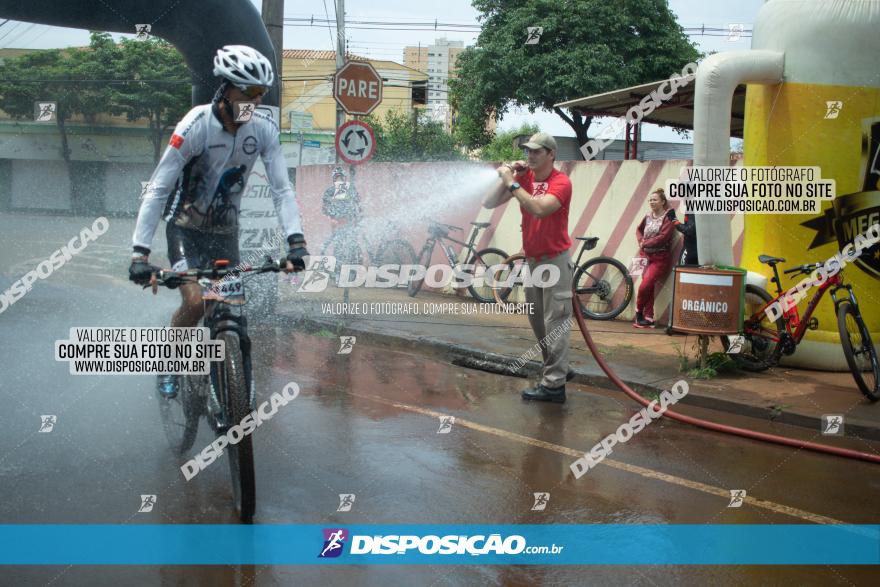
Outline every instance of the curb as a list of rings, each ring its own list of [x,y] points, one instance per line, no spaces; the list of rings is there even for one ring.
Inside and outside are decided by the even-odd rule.
[[[537,376],[541,365],[535,361],[529,361],[519,369],[514,369],[510,366],[517,358],[435,338],[408,334],[381,332],[349,323],[344,325],[347,332],[356,334],[369,340],[412,352],[414,344],[418,344],[418,353],[449,361],[454,365],[509,376],[524,378]],[[771,408],[746,404],[701,394],[692,386],[689,394],[681,400],[681,404],[745,416],[773,423],[792,425],[815,431],[821,429],[821,417],[796,411],[783,410],[777,417],[771,417]],[[317,318],[301,315],[278,313],[276,317],[290,324],[294,329],[309,333],[325,330],[336,330],[343,325],[343,320]],[[868,422],[847,417],[844,427],[844,437],[867,439],[880,441],[880,426]],[[597,366],[597,372],[589,372],[582,369],[571,369],[574,374],[573,382],[600,388],[605,390],[621,392]],[[655,395],[665,390],[660,386],[634,381],[621,377],[627,385],[642,395]]]

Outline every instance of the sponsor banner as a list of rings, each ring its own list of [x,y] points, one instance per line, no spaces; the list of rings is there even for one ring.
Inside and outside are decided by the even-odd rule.
[[[120,525],[29,524],[23,525],[0,525],[0,564],[57,565],[194,565],[258,564],[263,565],[338,564],[517,565],[590,564],[638,565],[679,564],[728,565],[760,564],[803,565],[880,564],[880,525],[858,525],[748,524],[650,525],[621,524],[557,525],[240,525],[210,524],[182,525]]]

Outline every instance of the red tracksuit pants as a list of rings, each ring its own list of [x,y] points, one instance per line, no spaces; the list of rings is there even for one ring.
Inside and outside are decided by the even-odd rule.
[[[671,255],[669,251],[654,253],[644,253],[648,260],[647,265],[643,271],[637,295],[636,310],[641,312],[646,319],[653,320],[654,316],[654,302],[656,293],[662,286],[671,269]]]

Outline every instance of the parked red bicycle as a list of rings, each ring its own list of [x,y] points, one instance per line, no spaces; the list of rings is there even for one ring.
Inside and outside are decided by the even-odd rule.
[[[825,293],[829,291],[834,304],[843,351],[850,370],[860,390],[872,401],[880,400],[880,363],[851,285],[843,282],[842,270],[824,281],[810,300],[802,318],[796,305],[784,311],[776,321],[772,321],[764,310],[778,301],[784,309],[785,293],[782,288],[776,264],[786,262],[783,258],[760,255],[759,261],[772,267],[774,277],[770,280],[776,284],[777,294],[774,298],[765,289],[752,285],[747,285],[745,295],[745,317],[743,325],[743,336],[746,342],[740,352],[731,355],[741,368],[751,371],[760,371],[777,364],[781,356],[793,354],[808,329],[818,329],[818,321],[812,314]],[[822,262],[803,265],[785,270],[783,274],[809,275],[823,266]],[[721,337],[727,351],[731,343],[730,337]],[[837,293],[846,289],[847,295],[839,299]]]

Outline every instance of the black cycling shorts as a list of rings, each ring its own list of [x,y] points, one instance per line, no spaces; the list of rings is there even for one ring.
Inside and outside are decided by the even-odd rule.
[[[180,227],[169,221],[166,225],[166,232],[168,256],[173,270],[178,271],[196,268],[210,268],[214,260],[225,259],[229,261],[231,267],[238,265],[240,261],[238,231],[231,234],[213,234]]]

